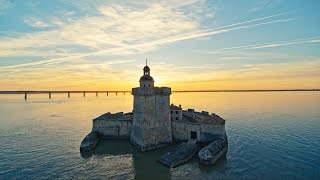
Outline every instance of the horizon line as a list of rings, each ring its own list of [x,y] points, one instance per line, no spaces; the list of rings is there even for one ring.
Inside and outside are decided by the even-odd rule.
[[[130,92],[131,93],[133,91],[125,90],[0,90],[0,94],[16,94],[33,93],[37,94],[54,93],[103,93],[122,93],[126,92],[126,93]],[[320,91],[320,88],[311,88],[313,89],[307,88],[309,89],[229,89],[231,90],[224,89],[218,90],[220,89],[212,90],[173,90],[170,92],[176,93],[180,93],[199,92],[270,92],[275,91],[279,92],[284,91]]]

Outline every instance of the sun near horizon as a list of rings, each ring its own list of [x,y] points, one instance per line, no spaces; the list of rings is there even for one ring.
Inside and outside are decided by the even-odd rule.
[[[146,57],[157,86],[168,86],[175,90],[183,90],[280,89],[319,89],[320,79],[319,23],[318,18],[320,14],[318,10],[319,2],[313,1],[302,3],[298,1],[252,1],[240,2],[184,1],[152,1],[136,3],[97,1],[90,3],[86,1],[25,1],[17,3],[9,0],[0,0],[0,91],[9,90],[129,90],[139,84],[139,80]]]

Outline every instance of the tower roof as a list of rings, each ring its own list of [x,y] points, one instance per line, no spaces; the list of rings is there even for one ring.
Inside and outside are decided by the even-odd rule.
[[[147,58],[146,60],[146,65],[143,69],[143,75],[140,79],[140,81],[154,81],[153,77],[151,76],[150,75],[150,69],[148,65],[147,64]]]
[[[149,75],[143,75],[140,79],[140,81],[154,81],[153,77],[152,77]]]
[[[149,71],[150,73],[150,69],[149,66],[146,65],[143,69],[143,71]]]

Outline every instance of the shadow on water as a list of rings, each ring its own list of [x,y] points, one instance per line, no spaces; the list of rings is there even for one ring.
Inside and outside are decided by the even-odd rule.
[[[89,159],[93,156],[97,157],[102,156],[112,156],[131,155],[133,158],[132,165],[134,168],[134,173],[135,179],[172,179],[184,177],[189,178],[194,176],[199,178],[203,172],[206,174],[211,174],[215,172],[213,171],[223,172],[227,164],[226,155],[220,158],[214,166],[207,166],[199,164],[196,156],[186,164],[179,166],[175,168],[170,168],[160,163],[159,160],[162,155],[170,151],[175,148],[177,144],[162,148],[150,151],[144,152],[140,151],[126,140],[120,139],[116,140],[110,139],[102,139],[94,150],[89,151],[84,153],[81,153],[81,157],[85,159]]]
[[[177,167],[170,170],[170,178],[173,179],[211,179],[215,178],[222,179],[220,178],[230,179],[227,174],[226,176],[227,165],[227,161],[226,154],[225,154],[213,165],[203,165],[199,163],[198,162],[198,157],[196,156],[194,157],[188,162],[187,163]]]
[[[128,144],[128,140],[124,140],[120,139],[119,140],[107,139],[103,139],[101,140],[100,140],[95,149],[85,152],[81,152],[81,157],[85,158],[85,159],[89,158],[93,155],[112,155],[116,156],[117,155],[121,155],[132,154],[133,150],[134,152],[134,148],[129,142]]]

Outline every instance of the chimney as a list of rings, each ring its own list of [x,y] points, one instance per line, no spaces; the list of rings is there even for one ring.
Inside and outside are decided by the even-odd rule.
[[[194,113],[194,109],[188,109],[189,114],[190,113]]]

